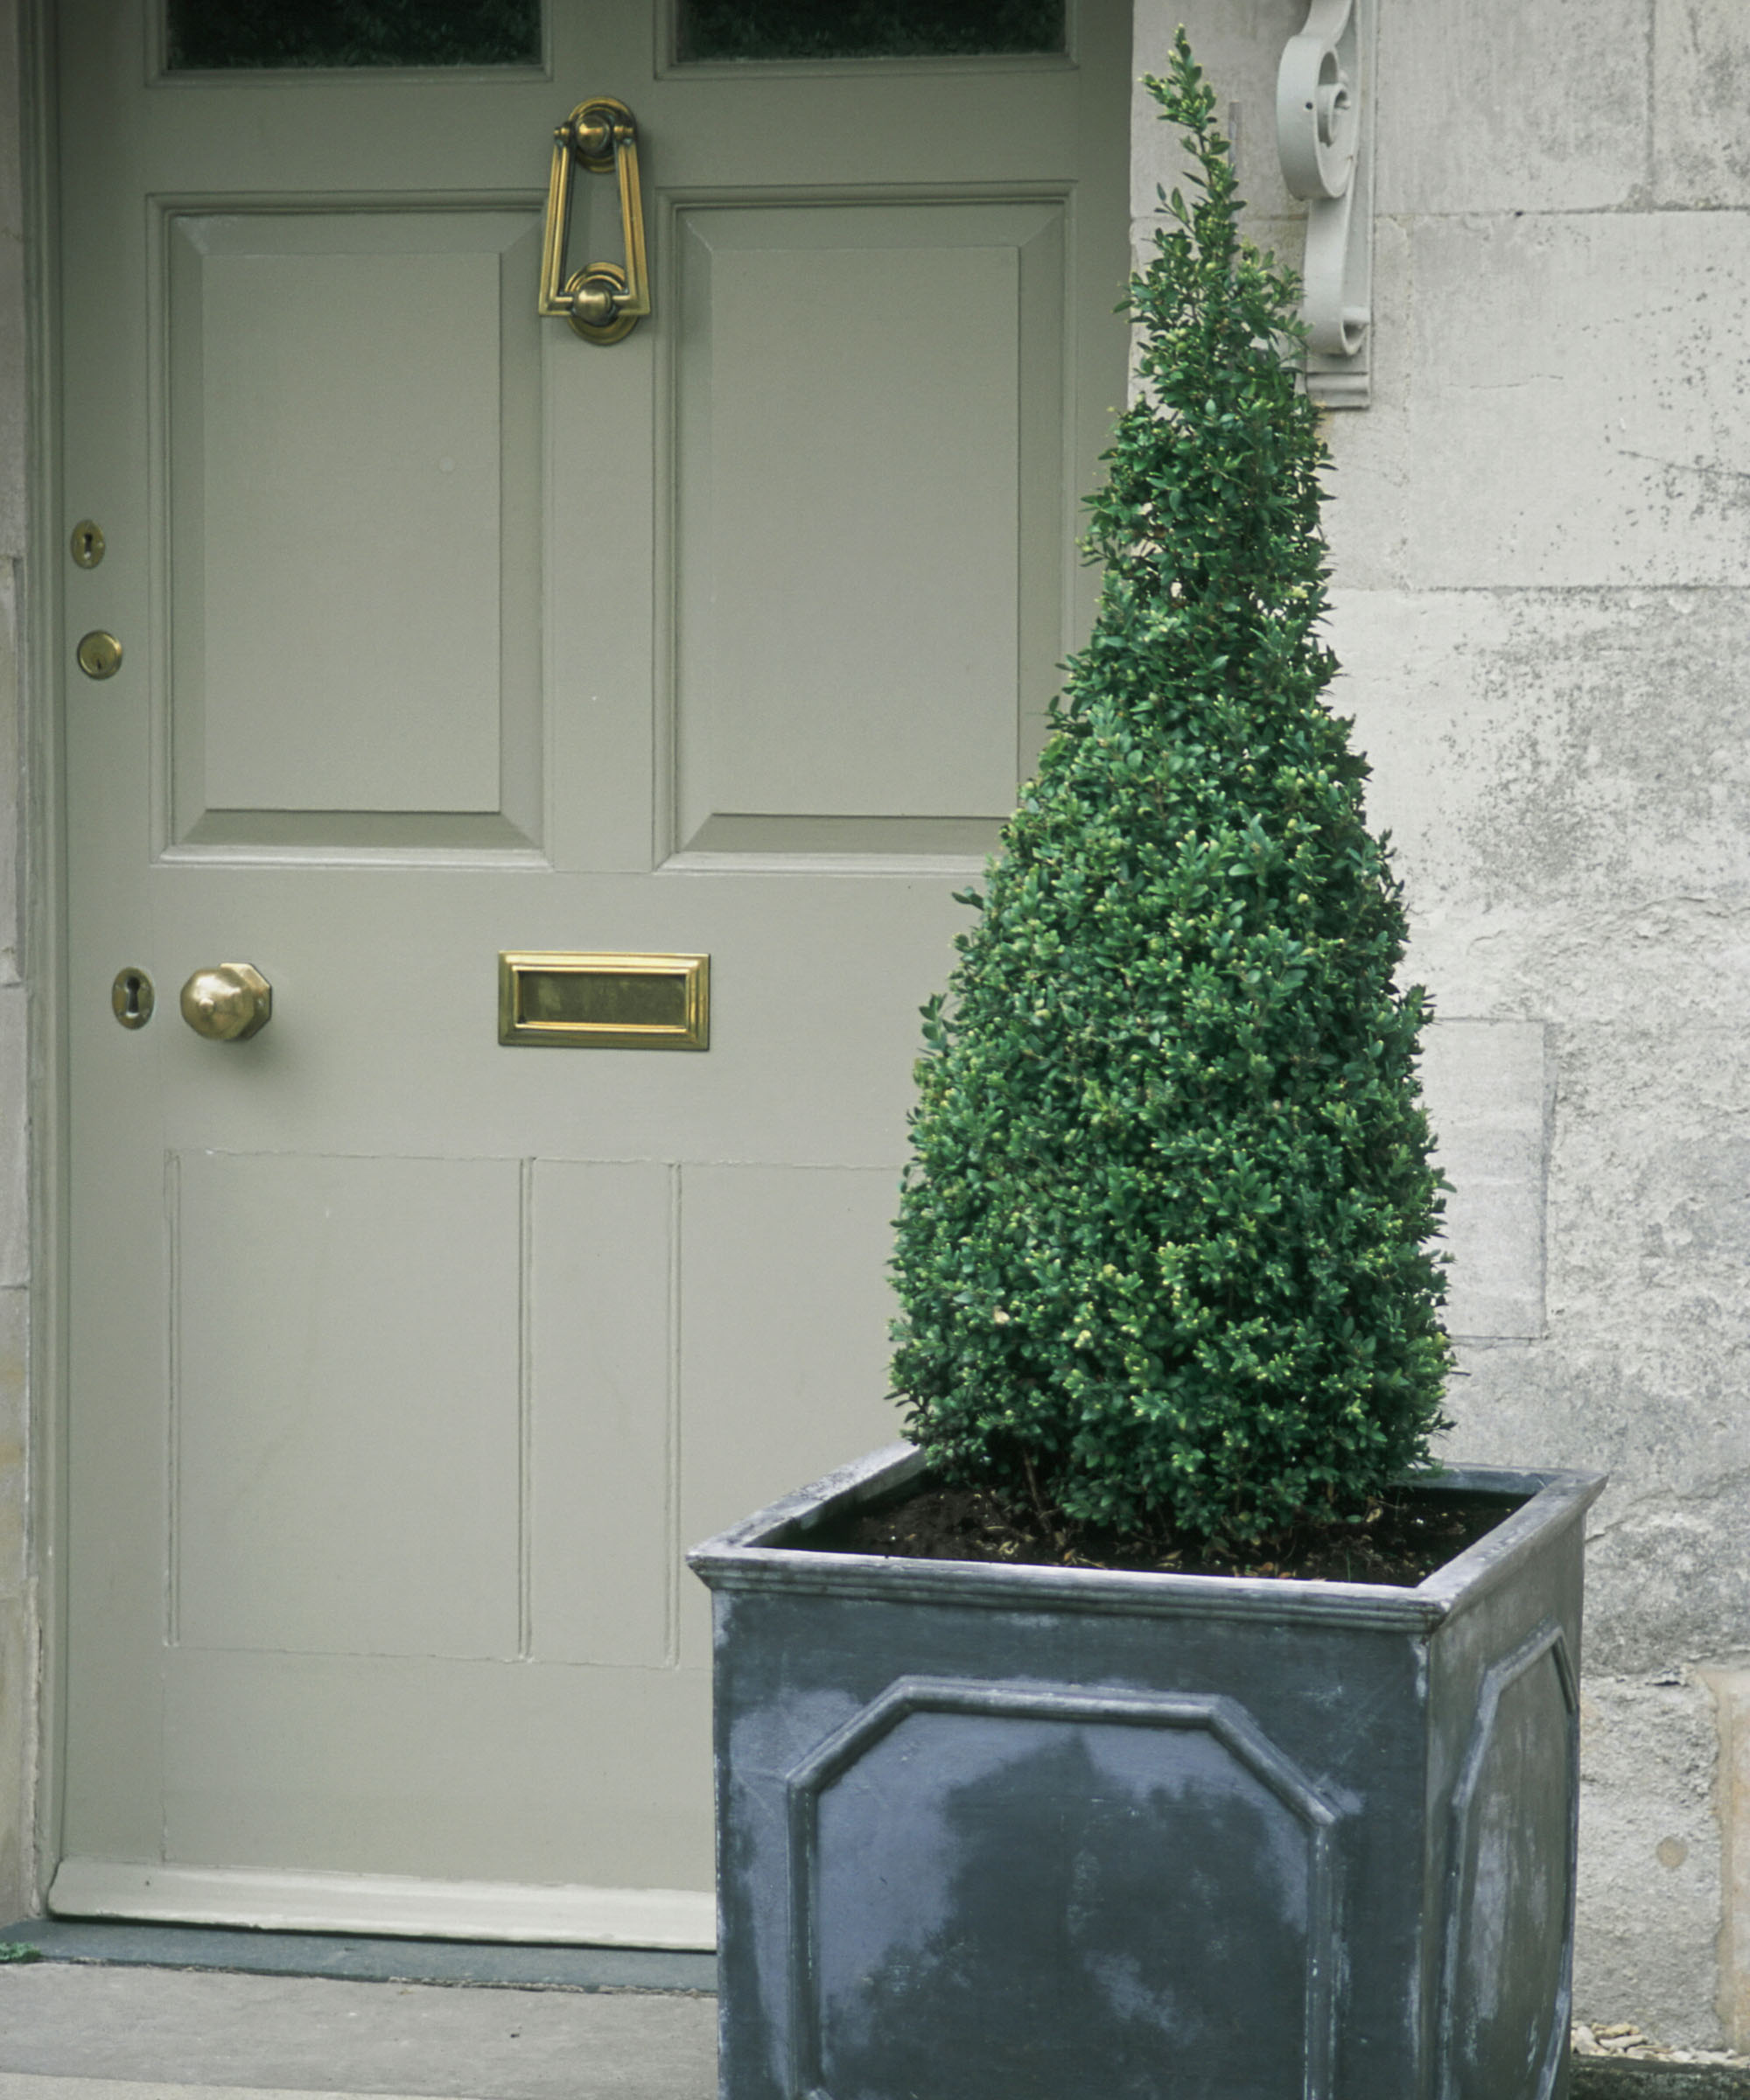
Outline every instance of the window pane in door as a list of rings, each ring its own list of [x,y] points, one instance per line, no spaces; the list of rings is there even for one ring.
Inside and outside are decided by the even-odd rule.
[[[682,61],[880,58],[1061,52],[1065,48],[1065,0],[679,0],[677,55]]]
[[[540,0],[167,0],[166,60],[170,71],[256,68],[482,66],[536,64],[540,59]]]

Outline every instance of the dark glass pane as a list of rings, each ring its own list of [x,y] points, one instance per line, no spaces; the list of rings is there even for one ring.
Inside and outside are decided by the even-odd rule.
[[[683,60],[876,58],[1060,52],[1065,49],[1065,0],[680,0],[678,57]]]
[[[167,62],[171,70],[250,68],[530,65],[540,58],[540,0],[167,0]]]

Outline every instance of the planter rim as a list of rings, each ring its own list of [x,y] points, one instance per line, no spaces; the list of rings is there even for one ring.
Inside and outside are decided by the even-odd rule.
[[[1383,1631],[1429,1633],[1488,1592],[1544,1534],[1579,1522],[1606,1484],[1600,1473],[1450,1465],[1428,1479],[1427,1485],[1530,1498],[1481,1538],[1413,1587],[1311,1578],[1271,1578],[945,1560],[828,1551],[808,1546],[802,1535],[831,1515],[878,1498],[922,1471],[925,1456],[915,1446],[901,1442],[869,1454],[784,1497],[689,1551],[687,1563],[712,1590],[810,1592],[885,1601],[906,1600],[1009,1609],[1334,1622]]]

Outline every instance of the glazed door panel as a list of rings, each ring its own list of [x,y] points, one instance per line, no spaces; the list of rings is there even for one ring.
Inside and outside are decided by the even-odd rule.
[[[711,1931],[707,1617],[683,1546],[803,1478],[889,1438],[884,1268],[921,1001],[944,976],[962,884],[1009,807],[1089,597],[1073,536],[1123,377],[1128,20],[1087,6],[1060,57],[688,66],[673,57],[667,9],[568,0],[550,8],[541,65],[430,72],[169,74],[136,0],[66,0],[60,31],[64,518],[102,524],[105,559],[65,576],[72,1210],[65,1815],[56,1908],[347,1928],[706,1944]],[[639,122],[655,310],[621,343],[596,346],[535,311],[552,128],[589,94],[622,98]],[[514,949],[710,955],[709,1049],[507,1047],[497,1038],[498,955]],[[273,984],[272,1019],[247,1041],[203,1040],[178,1015],[183,980],[220,962],[252,962]],[[619,252],[612,183],[582,174],[570,267]],[[101,626],[122,640],[122,669],[99,682],[71,668],[79,636]],[[109,988],[131,966],[157,987],[148,1026],[118,1026]]]

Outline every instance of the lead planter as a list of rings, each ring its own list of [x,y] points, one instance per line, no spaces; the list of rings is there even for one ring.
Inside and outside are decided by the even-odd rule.
[[[1416,1588],[886,1558],[809,1549],[809,1531],[850,1507],[890,1497],[920,1470],[920,1454],[901,1445],[829,1477],[695,1550],[689,1560],[713,1592],[719,1892],[720,2091],[724,2100],[1550,2100],[1564,2093],[1575,1857],[1582,1521],[1602,1476],[1464,1467],[1438,1484],[1501,1500],[1501,1524]]]

